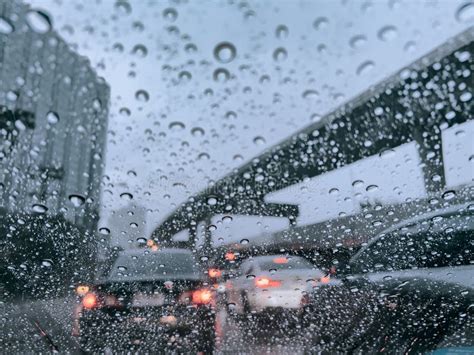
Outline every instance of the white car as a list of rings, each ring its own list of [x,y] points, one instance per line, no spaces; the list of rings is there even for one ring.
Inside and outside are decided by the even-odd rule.
[[[275,255],[268,255],[250,258],[242,263],[239,269],[238,276],[233,281],[231,287],[227,287],[227,298],[229,305],[232,305],[232,309],[235,314],[239,314],[260,313],[264,311],[279,310],[297,310],[301,309],[303,296],[307,288],[307,284],[317,282],[327,276],[319,269],[315,268],[313,264],[305,258],[297,256]]]

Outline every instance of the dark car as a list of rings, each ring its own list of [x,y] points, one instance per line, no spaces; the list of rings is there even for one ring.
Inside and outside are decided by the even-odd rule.
[[[199,268],[191,251],[171,248],[156,251],[142,250],[123,253],[117,258],[106,278],[92,285],[80,285],[77,289],[80,299],[80,304],[76,310],[75,332],[79,337],[81,345],[85,351],[97,352],[109,348],[113,350],[124,349],[138,349],[151,352],[168,350],[181,352],[198,351],[212,353],[214,346],[215,330],[214,293],[207,285],[204,272]]]
[[[327,347],[341,351],[420,352],[436,349],[442,342],[456,334],[457,346],[469,348],[473,346],[472,327],[472,316],[474,312],[474,204],[468,204],[420,216],[392,227],[371,240],[356,254],[352,257],[347,267],[338,273],[340,282],[316,287],[310,292],[304,314],[307,324],[314,328],[313,347],[319,349]]]

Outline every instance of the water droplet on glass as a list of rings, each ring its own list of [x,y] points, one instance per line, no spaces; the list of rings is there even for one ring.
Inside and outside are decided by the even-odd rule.
[[[389,41],[393,40],[398,36],[398,32],[395,26],[389,25],[387,26],[385,26],[380,29],[377,34],[379,39],[385,41]]]
[[[457,21],[464,23],[473,22],[474,22],[474,2],[470,1],[460,6],[457,11],[455,16]]]
[[[142,58],[146,57],[148,53],[147,47],[145,45],[141,44],[138,44],[134,46],[132,50],[132,54]]]
[[[124,266],[117,266],[118,271],[123,272],[124,272],[128,269]]]
[[[217,204],[217,199],[214,197],[209,197],[207,201],[208,205],[211,205],[212,206]]]
[[[240,245],[241,244],[245,245],[249,243],[249,240],[247,239],[243,239],[240,241]]]
[[[139,90],[135,93],[135,97],[138,101],[143,102],[147,102],[149,99],[149,95],[147,91],[143,90]]]
[[[328,193],[331,195],[337,195],[339,193],[339,189],[335,188],[331,188]]]
[[[41,265],[44,267],[48,267],[46,268],[52,267],[53,263],[52,260],[48,259],[44,259],[46,260],[42,260]]]
[[[176,9],[172,8],[168,8],[163,11],[163,18],[171,22],[173,22],[177,19],[178,15]]]
[[[284,25],[278,25],[275,31],[275,36],[279,39],[283,39],[288,37],[289,33],[288,27]]]
[[[260,136],[258,136],[253,139],[254,144],[259,145],[264,145],[266,142],[264,138]]]
[[[110,229],[109,229],[105,227],[101,227],[100,229],[99,227],[99,233],[103,235],[109,235],[110,233]]]
[[[213,78],[216,82],[220,82],[223,83],[230,79],[230,75],[229,71],[223,68],[219,68],[215,70],[213,74]]]
[[[222,42],[217,45],[214,49],[214,58],[221,63],[228,63],[232,61],[236,56],[236,49],[235,47],[232,43],[228,42]]]
[[[5,18],[1,16],[0,17],[0,34],[9,34],[13,32],[14,30],[14,28],[10,21]]]
[[[181,71],[178,75],[179,80],[183,82],[189,82],[192,78],[192,74],[190,72],[186,71]]]
[[[356,72],[357,75],[366,75],[371,72],[374,68],[375,67],[375,63],[373,61],[367,60],[362,63],[357,67]]]
[[[46,116],[48,123],[53,124],[55,124],[59,122],[59,117],[57,113],[51,111],[49,112],[48,112]]]
[[[326,28],[329,22],[327,18],[323,17],[318,17],[313,23],[313,28],[317,30],[320,30]]]
[[[50,18],[48,14],[43,11],[39,10],[32,10],[27,13],[26,18],[27,23],[32,30],[38,33],[43,34],[49,32],[52,28],[52,23]]]
[[[360,188],[363,187],[364,183],[362,180],[355,180],[354,182],[353,180],[352,186],[356,188]]]
[[[45,205],[41,204],[34,204],[32,207],[33,212],[41,214],[46,213],[48,209]]]
[[[303,92],[302,96],[306,99],[313,99],[313,100],[318,98],[319,96],[319,95],[318,91],[314,90],[307,90]]]
[[[282,47],[280,47],[276,49],[275,50],[273,53],[273,59],[277,62],[281,62],[287,59],[288,54],[287,53],[286,49]]]
[[[168,127],[169,129],[175,132],[181,131],[181,130],[185,129],[185,124],[182,122],[178,121],[174,121],[170,123]]]
[[[195,127],[193,128],[192,128],[191,132],[192,136],[196,137],[200,137],[204,136],[205,132],[201,127]]]
[[[69,196],[69,201],[75,206],[73,207],[78,207],[82,206],[85,202],[86,198],[78,194],[72,194],[70,195]]]
[[[456,195],[456,192],[454,190],[451,190],[447,191],[442,194],[442,198],[445,200],[449,200],[453,199]]]
[[[369,185],[368,187],[367,185],[366,191],[369,192],[374,192],[378,190],[380,188],[376,185]]]
[[[131,200],[133,199],[133,195],[130,193],[126,192],[121,194],[120,193],[120,198],[124,199],[125,200]]]
[[[363,47],[367,42],[367,38],[363,35],[356,35],[351,38],[349,42],[350,46],[354,49],[359,49]]]

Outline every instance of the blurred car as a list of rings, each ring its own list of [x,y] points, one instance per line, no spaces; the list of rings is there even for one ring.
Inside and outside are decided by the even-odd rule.
[[[315,267],[312,263],[303,257],[280,255],[268,255],[250,258],[243,262],[238,271],[238,276],[233,280],[232,288],[227,290],[227,298],[234,314],[246,316],[250,314],[259,315],[279,311],[297,311],[301,310],[303,296],[306,289],[307,282],[313,282],[325,276],[323,272]]]
[[[212,354],[215,334],[214,293],[207,285],[204,272],[200,270],[191,251],[171,248],[154,251],[145,250],[124,252],[116,260],[107,277],[91,285],[79,285],[76,290],[80,303],[76,310],[75,331],[84,350],[96,352],[108,347],[114,349],[129,349],[135,347],[148,351],[162,351],[166,349],[180,352],[194,350]]]
[[[304,319],[315,329],[313,342],[319,346],[346,351],[368,351],[373,348],[378,351],[421,352],[433,350],[447,335],[458,332],[460,343],[466,346],[472,346],[472,338],[465,334],[470,328],[466,322],[472,317],[474,297],[474,204],[467,204],[440,211],[428,213],[400,223],[381,233],[371,240],[352,257],[347,267],[339,272],[340,282],[314,288],[308,297],[308,301],[304,308]]]

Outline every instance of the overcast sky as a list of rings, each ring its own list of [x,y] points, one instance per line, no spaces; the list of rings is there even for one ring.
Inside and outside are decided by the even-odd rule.
[[[467,0],[412,1],[402,0],[346,1],[342,0],[299,1],[282,0],[248,1],[131,1],[127,4],[122,1],[29,0],[33,7],[44,9],[52,16],[55,29],[81,54],[87,56],[96,70],[111,86],[111,100],[104,197],[103,225],[107,223],[110,212],[130,203],[119,198],[124,191],[133,194],[135,201],[149,209],[146,227],[147,233],[187,198],[251,158],[408,64],[474,23],[474,5],[466,8]],[[310,211],[313,207],[303,209],[300,223],[327,218],[342,209],[340,204],[322,211]],[[213,53],[217,43],[231,42],[236,49],[235,59],[221,64]],[[326,193],[330,182],[344,191],[350,170],[341,169],[337,176],[326,176],[318,183]],[[419,173],[415,170],[403,196],[423,194]],[[214,74],[219,67],[230,72],[226,82],[215,81]],[[401,147],[399,158],[404,160],[412,147]],[[286,196],[276,193],[268,199],[285,200]],[[318,93],[304,96],[307,89]],[[389,183],[384,189],[394,189]]]

